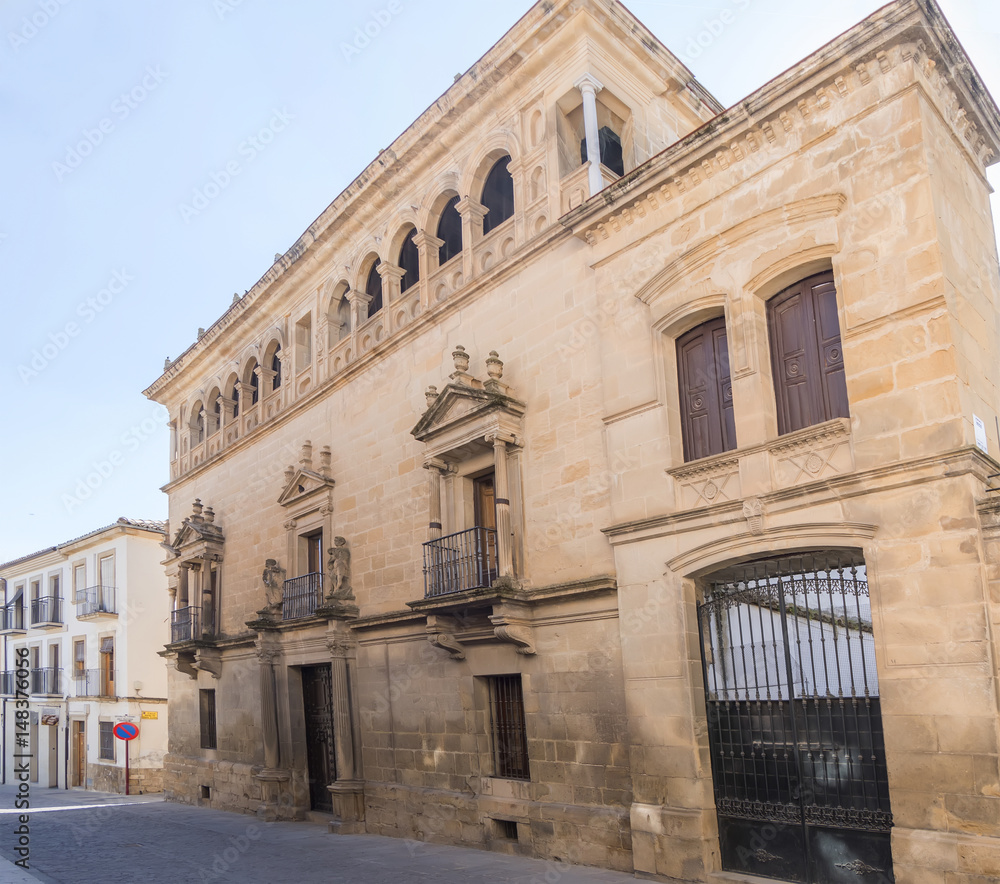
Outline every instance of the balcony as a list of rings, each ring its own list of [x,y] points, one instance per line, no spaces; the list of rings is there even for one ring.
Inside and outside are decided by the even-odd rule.
[[[0,608],[0,634],[8,635],[11,634],[18,634],[26,632],[25,624],[24,609],[20,603],[6,605]]]
[[[201,611],[199,606],[189,606],[175,610],[171,614],[171,643],[183,642],[201,638]]]
[[[5,671],[0,673],[0,695],[5,696],[14,696],[16,693],[16,684],[17,680],[15,671]]]
[[[30,671],[30,694],[47,695],[61,695],[61,668],[37,668]]]
[[[498,576],[497,553],[497,535],[495,530],[483,527],[475,527],[464,531],[455,533],[423,544],[424,556],[425,598],[432,598],[473,589],[490,587]]]
[[[283,586],[282,609],[282,620],[287,621],[308,617],[314,615],[322,600],[322,573],[316,572],[285,580]]]
[[[91,669],[87,670],[78,670],[73,672],[73,697],[88,697],[113,698],[117,696],[115,688],[116,678],[116,672],[112,670],[100,669]]]
[[[117,617],[115,597],[116,588],[112,586],[96,586],[77,591],[75,601],[77,618],[81,620],[94,619],[101,619],[105,617]]]
[[[36,599],[31,602],[31,627],[57,627],[63,625],[62,614],[61,598],[54,596],[49,596]]]

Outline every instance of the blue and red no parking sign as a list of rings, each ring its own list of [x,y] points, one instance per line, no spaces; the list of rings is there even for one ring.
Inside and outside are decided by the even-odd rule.
[[[115,737],[124,740],[131,740],[137,737],[139,731],[138,726],[131,722],[123,721],[115,724],[113,728],[113,733]]]

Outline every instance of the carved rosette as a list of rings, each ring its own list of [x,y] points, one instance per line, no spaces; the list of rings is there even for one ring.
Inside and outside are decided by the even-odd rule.
[[[854,462],[849,421],[844,417],[788,434],[770,446],[771,465],[775,488],[779,489],[848,473],[854,470]]]
[[[731,456],[715,457],[701,461],[694,465],[687,465],[666,471],[677,484],[679,502],[682,509],[692,509],[740,499],[741,493],[738,458]]]

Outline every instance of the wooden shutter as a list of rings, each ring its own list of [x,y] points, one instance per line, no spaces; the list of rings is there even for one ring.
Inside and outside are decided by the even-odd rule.
[[[779,433],[783,434],[849,414],[835,287],[832,273],[828,272],[800,281],[768,301],[768,322],[777,407]]]
[[[695,327],[677,340],[677,351],[684,459],[688,461],[734,449],[736,445],[736,438],[726,330],[724,317],[719,317]]]

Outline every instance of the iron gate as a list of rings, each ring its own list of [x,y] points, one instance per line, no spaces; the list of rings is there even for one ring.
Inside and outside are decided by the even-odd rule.
[[[710,576],[704,602],[698,606],[710,746],[722,861],[724,869],[808,884],[837,884],[860,881],[881,884],[894,881],[890,850],[890,810],[870,604],[864,560],[858,553],[840,551],[761,560]]]

